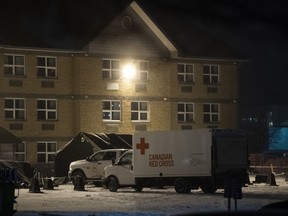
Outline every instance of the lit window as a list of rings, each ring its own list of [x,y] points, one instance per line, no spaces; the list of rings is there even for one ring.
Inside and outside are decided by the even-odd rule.
[[[122,77],[126,79],[142,81],[147,81],[148,79],[148,63],[147,61],[139,60],[135,60],[131,62],[124,65],[122,65]]]
[[[194,104],[192,103],[185,103],[180,102],[179,104],[178,102],[178,121],[181,122],[192,122],[194,119]]]
[[[25,74],[25,60],[23,55],[19,55],[5,54],[4,57],[4,74],[10,76],[24,76]]]
[[[188,83],[192,83],[194,80],[194,68],[193,64],[178,64],[177,67],[178,77],[178,81],[181,82]]]
[[[217,65],[204,65],[203,68],[203,83],[206,84],[218,84],[219,82],[219,66]]]
[[[23,120],[26,118],[26,112],[25,103],[25,99],[17,98],[6,98],[4,99],[5,103],[5,110],[4,108],[5,115],[5,119]]]
[[[37,102],[37,116],[38,120],[56,120],[57,118],[57,100],[55,99],[38,99]]]
[[[37,57],[37,76],[43,78],[53,78],[57,77],[57,71],[56,58],[54,57]]]
[[[144,101],[133,101],[135,102],[131,102],[131,120],[134,121],[148,121],[149,119],[148,102]]]
[[[116,59],[103,59],[102,62],[102,78],[105,79],[109,79],[118,80],[120,77],[120,61]]]
[[[204,122],[208,123],[211,122],[219,122],[220,120],[220,105],[218,104],[204,104],[203,107],[203,114]]]
[[[49,142],[37,142],[37,162],[42,163],[50,163],[54,162],[55,158],[55,154],[57,149],[57,142],[51,141]]]
[[[102,119],[105,120],[116,121],[120,121],[121,119],[121,102],[119,101],[114,101],[104,100],[102,104]]]

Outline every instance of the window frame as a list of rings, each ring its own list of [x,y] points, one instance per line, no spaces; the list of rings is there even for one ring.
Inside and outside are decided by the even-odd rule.
[[[189,123],[190,122],[194,122],[195,114],[194,112],[195,108],[195,104],[191,102],[178,102],[177,105],[177,121],[180,122],[185,122]],[[192,105],[193,110],[192,112],[188,111],[187,110],[187,105]],[[183,111],[179,111],[179,105],[182,105],[180,104],[184,105],[184,109]],[[192,120],[186,120],[188,119],[187,115],[192,115]],[[180,115],[183,116],[183,120],[179,120],[179,117]]]
[[[37,141],[37,147],[36,145],[37,151],[37,163],[54,163],[55,159],[55,154],[57,151],[57,141]],[[45,144],[45,151],[39,151],[38,149],[40,144]],[[49,151],[49,146],[47,145],[51,144],[55,145],[55,151]],[[41,155],[45,155],[45,162],[41,161],[39,161],[39,157],[40,153]],[[50,160],[49,156],[50,156],[53,155],[53,160]]]
[[[57,57],[53,56],[37,56],[36,59],[37,78],[54,79],[58,77],[57,66]],[[45,60],[45,65],[38,65],[38,59],[40,58],[44,58]],[[48,59],[54,59],[55,61],[55,66],[49,66]],[[44,69],[45,73],[44,75],[40,75],[39,73],[39,69]],[[52,76],[49,75],[49,70],[54,70],[54,75]]]
[[[136,66],[137,80],[140,81],[148,81],[149,77],[148,78],[149,72],[148,74],[149,69],[148,71],[149,67],[149,62],[145,60],[136,60],[137,68]],[[147,68],[147,70],[142,70],[141,67],[141,63],[145,63]],[[144,73],[146,78],[144,79],[142,79],[142,76]]]
[[[177,66],[177,79],[179,83],[185,83],[189,84],[194,83],[194,64],[186,63],[178,63]],[[192,66],[192,73],[189,73],[187,68],[188,66]],[[192,76],[192,80],[190,81],[186,79],[188,79],[187,76],[191,74]],[[179,66],[183,66],[183,72],[180,72],[179,70]],[[180,78],[179,80],[179,76],[183,77],[183,82]]]
[[[122,118],[121,119],[122,111],[122,105],[121,100],[102,100],[102,119],[103,121],[107,121],[120,122]],[[112,103],[119,103],[119,109],[113,109],[114,104]],[[109,109],[106,109],[104,103],[106,103],[109,102]],[[119,118],[115,119],[113,119],[113,116],[115,116],[115,114],[118,114]],[[108,120],[108,118],[104,118],[105,116],[110,116]],[[108,112],[108,115],[107,114]]]
[[[4,54],[4,76],[9,76],[20,77],[24,77],[25,75],[25,55],[15,54]],[[18,65],[16,60],[16,57],[23,57],[23,65],[21,64]],[[13,63],[11,64],[5,62],[7,56],[11,56],[13,59]],[[17,72],[16,68],[23,68],[23,74],[17,75],[16,70]],[[10,74],[6,72],[6,68],[12,68],[12,74]]]
[[[121,76],[121,64],[120,59],[113,59],[107,58],[103,58],[102,61],[102,79],[105,80],[119,80]],[[109,68],[104,68],[104,61],[109,61]],[[119,67],[115,69],[114,67],[113,69],[113,62],[118,62],[118,65]],[[113,76],[114,73],[119,73],[117,74],[119,75],[114,78],[113,79],[114,74]],[[108,75],[107,77],[103,75],[105,74],[103,73],[107,73]]]
[[[4,116],[5,120],[26,120],[26,99],[24,98],[4,98]],[[6,101],[8,100],[12,100],[13,102],[13,107],[11,108],[7,108],[6,105]],[[15,101],[19,101],[21,100],[22,102],[24,107],[22,108],[17,108],[16,106],[17,102]],[[17,110],[18,112],[23,111],[23,118],[17,118]],[[6,112],[12,112],[13,117],[12,118],[6,117]]]
[[[131,115],[130,118],[131,116],[131,121],[134,122],[149,122],[150,120],[150,109],[149,102],[147,101],[131,101],[130,106]],[[141,110],[141,103],[146,103],[147,110]],[[137,108],[137,110],[133,110],[132,107],[132,103],[137,103],[138,110]],[[137,120],[132,119],[132,115],[133,113],[137,113]],[[143,114],[146,114],[146,119],[142,119],[141,115]]]
[[[204,103],[203,106],[203,122],[206,123],[219,123],[220,121],[220,109],[221,107],[219,103]],[[213,111],[213,106],[214,106],[217,105],[217,111]],[[209,106],[209,111],[205,111],[205,106]],[[209,121],[204,120],[206,119],[205,115],[209,117]],[[214,117],[217,117],[217,121],[213,121]]]
[[[204,64],[203,67],[203,84],[208,84],[215,85],[220,84],[220,65],[214,64]],[[213,73],[212,67],[217,67],[217,74]],[[205,73],[205,67],[209,67],[209,72],[207,73]],[[214,78],[217,78],[217,82],[213,82]],[[208,82],[204,81],[206,80],[205,77],[208,77]]]
[[[41,98],[37,99],[37,118],[38,121],[54,121],[58,119],[58,114],[57,109],[58,105],[57,103],[57,99],[48,99]],[[49,100],[50,101],[54,101],[55,103],[55,109],[49,108],[47,108]],[[39,101],[44,101],[45,103],[45,108],[39,108],[38,106],[39,106],[38,102],[41,102]],[[39,117],[39,112],[45,112],[45,117],[44,119],[40,118]],[[55,113],[55,118],[51,119],[49,118],[49,114],[51,113]]]
[[[21,161],[26,162],[26,154],[27,156],[26,151],[27,153],[26,148],[26,142],[21,142],[23,143],[16,143],[15,154],[15,160],[17,161]],[[18,145],[23,145],[24,147],[24,151],[17,151]],[[17,155],[24,155],[24,160],[19,160],[17,157]]]

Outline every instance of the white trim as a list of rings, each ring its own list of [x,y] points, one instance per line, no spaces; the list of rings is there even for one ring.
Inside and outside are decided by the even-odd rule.
[[[157,26],[148,16],[142,9],[135,1],[133,1],[130,6],[148,26],[162,42],[167,48],[170,52],[170,57],[174,58],[178,57],[178,51],[174,45],[171,42],[163,33]]]

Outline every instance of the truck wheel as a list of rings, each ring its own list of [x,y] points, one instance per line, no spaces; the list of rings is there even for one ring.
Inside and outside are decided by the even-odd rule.
[[[136,192],[141,192],[143,189],[143,187],[141,186],[135,186],[134,188]]]
[[[78,178],[76,177],[80,177],[83,181],[84,186],[86,183],[86,179],[84,173],[80,171],[75,171],[72,175],[72,182],[75,187],[75,183],[77,182],[74,181],[75,177]]]
[[[176,179],[176,180],[174,184],[175,191],[178,193],[189,193],[191,191],[191,187],[187,181],[181,178],[180,178]]]
[[[109,191],[113,192],[117,192],[118,188],[119,188],[119,184],[118,180],[114,177],[109,177],[108,183],[108,187]]]
[[[212,194],[216,192],[217,188],[212,184],[206,184],[208,185],[203,185],[200,187],[204,193],[208,194]]]

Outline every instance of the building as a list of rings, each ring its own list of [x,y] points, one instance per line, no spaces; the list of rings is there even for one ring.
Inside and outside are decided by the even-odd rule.
[[[177,26],[179,22],[175,17],[163,13],[162,19],[152,17],[157,13],[141,6],[136,2],[132,2],[107,25],[100,29],[99,33],[82,48],[69,48],[21,46],[1,45],[0,53],[0,124],[25,142],[18,144],[15,150],[15,160],[25,160],[41,168],[53,168],[54,153],[80,132],[115,133],[126,133],[131,134],[136,131],[179,130],[198,128],[238,128],[239,86],[238,85],[239,67],[245,60],[242,55],[206,33],[192,26],[186,29]]]

